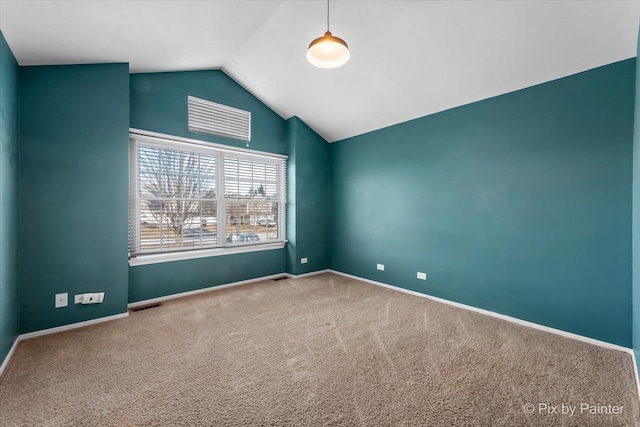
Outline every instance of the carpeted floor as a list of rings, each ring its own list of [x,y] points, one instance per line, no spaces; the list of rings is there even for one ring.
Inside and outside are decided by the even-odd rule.
[[[301,279],[259,282],[166,302],[160,307],[134,313],[127,318],[21,342],[0,383],[0,424],[4,426],[39,425],[63,426],[194,425],[221,426],[509,426],[570,425],[581,426],[632,426],[640,421],[640,412],[631,357],[625,353],[606,349],[521,326],[451,306],[331,274],[324,274]],[[581,414],[581,404],[622,405],[620,414]],[[562,404],[569,408],[576,406],[574,416],[562,415]],[[526,403],[534,403],[534,414],[524,413]]]

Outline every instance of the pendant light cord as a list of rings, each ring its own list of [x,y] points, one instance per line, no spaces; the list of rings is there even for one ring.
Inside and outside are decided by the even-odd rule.
[[[329,20],[329,9],[330,5],[329,4],[329,0],[327,0],[327,31],[330,31]]]

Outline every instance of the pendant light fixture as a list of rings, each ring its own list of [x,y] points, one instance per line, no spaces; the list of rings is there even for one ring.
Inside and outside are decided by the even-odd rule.
[[[350,59],[350,53],[347,43],[343,40],[337,37],[333,36],[329,30],[329,0],[327,0],[327,30],[324,36],[318,38],[312,41],[308,47],[307,56],[308,61],[315,66],[326,69],[335,68],[343,65]]]

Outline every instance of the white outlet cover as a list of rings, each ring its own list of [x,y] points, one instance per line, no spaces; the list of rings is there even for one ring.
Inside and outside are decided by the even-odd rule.
[[[377,270],[384,271],[384,265],[382,264],[377,264]]]
[[[417,278],[423,280],[427,280],[427,276],[426,273],[422,272],[417,272]]]
[[[301,258],[301,264],[306,264],[308,262],[308,258],[304,257],[306,258]]]
[[[93,304],[102,303],[104,299],[104,292],[100,292],[102,293],[86,293],[82,295],[82,299],[81,303],[84,304]]]
[[[55,308],[59,308],[68,306],[68,293],[62,293],[58,294],[55,294]]]
[[[81,304],[83,300],[84,294],[76,294],[74,298],[74,303],[77,304]]]

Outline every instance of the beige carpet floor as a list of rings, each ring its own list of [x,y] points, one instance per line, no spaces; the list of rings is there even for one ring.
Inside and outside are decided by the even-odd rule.
[[[0,383],[0,424],[4,426],[40,425],[61,426],[197,425],[216,426],[555,426],[633,426],[640,420],[640,410],[630,355],[558,336],[329,273],[306,278],[263,282],[214,291],[196,296],[166,302],[160,307],[133,313],[127,318],[21,342]],[[582,405],[622,405],[621,414],[580,414]],[[574,415],[561,415],[563,402],[568,407],[577,405]],[[524,413],[527,402],[535,405],[534,414]],[[559,406],[555,415],[550,407],[545,410],[541,403]]]

